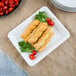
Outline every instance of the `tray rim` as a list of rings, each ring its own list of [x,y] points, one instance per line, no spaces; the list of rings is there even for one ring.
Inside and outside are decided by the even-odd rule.
[[[16,27],[11,31],[8,33],[8,37],[9,39],[15,47],[20,54],[23,58],[28,64],[30,66],[34,66],[36,64],[49,54],[48,52],[45,56],[42,56],[44,57],[38,60],[38,61],[33,64],[31,64],[26,60],[28,59],[25,60],[24,58],[18,50],[19,50],[14,44],[12,41],[10,36],[11,32],[12,32],[21,26],[21,24],[25,22],[32,16],[36,13],[36,11],[34,14],[29,17]],[[63,40],[62,38],[62,40],[59,45],[59,42],[57,46],[56,44],[56,47],[53,48],[52,51],[60,45],[66,40],[70,37],[70,34],[64,26],[60,26],[63,28],[64,28],[65,32],[67,32],[66,38],[65,36]],[[44,6],[40,9],[47,9],[48,9],[54,16],[58,22],[62,25],[63,25],[56,17],[48,7]],[[39,10],[37,12],[40,10],[39,8]]]

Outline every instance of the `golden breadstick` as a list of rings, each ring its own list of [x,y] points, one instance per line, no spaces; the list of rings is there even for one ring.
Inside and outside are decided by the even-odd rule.
[[[53,31],[45,42],[45,44],[41,47],[40,47],[38,51],[40,52],[44,50],[45,49],[47,45],[50,41],[54,35],[54,31]]]
[[[38,27],[34,29],[32,33],[27,37],[29,39],[27,41],[32,44],[33,43],[35,43],[42,34],[44,30],[45,31],[47,29],[48,25],[46,22],[41,23],[43,22],[41,22],[38,26]]]
[[[46,39],[47,39],[52,32],[53,31],[52,27],[48,26],[47,30],[46,30],[40,38],[37,43],[34,44],[34,46],[37,50],[38,49],[45,44]]]
[[[38,24],[39,26],[40,21],[39,20],[35,20],[31,22],[27,28],[22,34],[21,36],[25,41],[26,39],[26,37],[35,29]]]

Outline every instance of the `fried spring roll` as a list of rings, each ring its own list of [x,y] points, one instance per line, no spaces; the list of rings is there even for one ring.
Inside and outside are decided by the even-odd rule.
[[[50,35],[45,42],[45,44],[41,47],[40,47],[38,51],[40,52],[44,50],[45,49],[47,45],[50,41],[54,35],[54,30]]]
[[[41,37],[38,41],[38,42],[33,45],[36,49],[38,49],[45,44],[45,42],[50,35],[53,31],[53,28],[49,26],[46,31],[45,31]]]
[[[33,21],[32,21],[24,32],[22,33],[21,38],[22,38],[26,41],[27,36],[35,29],[38,24],[39,26],[40,21],[39,20],[35,20]]]
[[[27,41],[32,44],[35,43],[42,34],[44,30],[45,31],[47,29],[48,25],[46,22],[42,22],[44,23],[40,23],[37,28],[35,28],[31,34],[27,37],[29,39]]]

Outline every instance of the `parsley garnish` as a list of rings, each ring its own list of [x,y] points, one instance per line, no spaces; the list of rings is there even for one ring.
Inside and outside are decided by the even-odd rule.
[[[38,12],[40,13],[36,14],[35,19],[37,19],[41,21],[42,22],[46,22],[46,20],[48,17],[47,13],[43,12]]]
[[[31,52],[35,49],[30,43],[23,41],[19,41],[18,43],[20,47],[22,53],[23,52]]]

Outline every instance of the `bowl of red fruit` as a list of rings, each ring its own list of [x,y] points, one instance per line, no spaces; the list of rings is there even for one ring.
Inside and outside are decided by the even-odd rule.
[[[18,7],[21,1],[22,0],[0,0],[0,17],[6,15],[10,14],[12,12]]]

